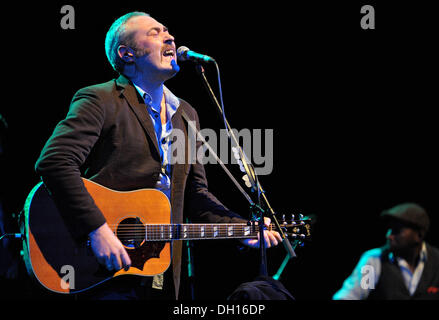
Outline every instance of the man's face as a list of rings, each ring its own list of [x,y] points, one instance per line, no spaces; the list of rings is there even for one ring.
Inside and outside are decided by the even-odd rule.
[[[137,67],[141,72],[149,76],[158,77],[162,82],[172,77],[176,72],[171,64],[171,60],[176,60],[176,50],[173,36],[169,34],[168,29],[151,17],[145,16],[137,16],[132,18],[126,23],[126,32],[133,32],[133,39],[136,44],[136,48],[131,48],[136,51],[136,63]]]
[[[404,252],[411,249],[420,243],[422,240],[418,231],[403,224],[397,221],[390,223],[389,228],[386,235],[387,243],[391,250],[397,254]]]

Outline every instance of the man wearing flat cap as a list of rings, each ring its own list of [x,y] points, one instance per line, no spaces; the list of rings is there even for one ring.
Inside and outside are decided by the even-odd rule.
[[[411,299],[418,300],[439,300],[439,250],[425,242],[425,236],[428,231],[430,223],[428,215],[424,208],[414,203],[402,203],[382,212],[381,216],[388,227],[386,238],[386,244],[382,247],[369,250],[364,253],[352,273],[344,282],[341,289],[334,294],[333,300],[407,300]]]

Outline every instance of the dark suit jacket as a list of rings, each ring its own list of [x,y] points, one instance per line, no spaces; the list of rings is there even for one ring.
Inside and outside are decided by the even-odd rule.
[[[44,148],[36,164],[36,170],[51,193],[73,237],[79,241],[86,239],[89,233],[105,223],[105,219],[84,187],[81,176],[89,179],[114,190],[125,191],[143,188],[154,188],[159,176],[161,165],[158,147],[153,125],[144,102],[133,85],[127,78],[121,76],[117,79],[81,89],[74,95],[67,117],[59,123]],[[192,221],[201,221],[222,223],[239,222],[245,221],[236,214],[227,209],[209,192],[203,164],[191,164],[187,162],[186,163],[172,165],[171,193],[172,219],[173,223],[182,223],[184,204],[189,211]],[[180,99],[180,106],[172,119],[173,128],[185,131],[185,143],[187,149],[187,127],[181,115],[182,110],[199,125],[197,113],[188,103]],[[173,241],[173,274],[176,291],[178,293],[181,265],[181,241]]]

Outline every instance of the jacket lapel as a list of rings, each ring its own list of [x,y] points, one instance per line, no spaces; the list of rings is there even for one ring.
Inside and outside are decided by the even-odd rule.
[[[178,194],[177,190],[180,190],[180,188],[174,188],[175,184],[183,183],[186,168],[187,164],[187,152],[186,148],[187,144],[185,141],[188,139],[186,129],[180,111],[182,107],[181,105],[172,118],[172,122],[173,130],[178,130],[185,133],[184,141],[181,141],[181,139],[176,139],[175,143],[179,144],[176,148],[176,152],[180,152],[184,150],[185,156],[184,163],[178,163],[182,161],[176,161],[172,166],[171,189],[172,190],[171,197],[171,201],[173,208],[176,204],[176,199],[183,195]],[[183,217],[173,216],[173,221],[179,221],[180,224]],[[178,215],[179,210],[173,210],[173,215]]]
[[[172,223],[183,223],[183,201],[184,195],[185,173],[187,169],[187,152],[185,152],[185,163],[178,163],[178,161],[172,165],[171,189]],[[173,268],[173,276],[175,288],[175,294],[178,299],[178,289],[180,285],[181,264],[182,254],[182,241],[174,241],[172,246],[173,254],[172,260]],[[185,140],[188,140],[186,128],[181,115],[181,109],[183,108],[180,104],[179,108],[172,118],[172,122],[173,130],[180,130],[185,133]],[[183,148],[186,148],[187,143],[178,140],[173,143],[184,144]],[[176,150],[181,150],[181,144]]]
[[[160,156],[157,139],[152,121],[148,113],[146,105],[144,101],[130,81],[125,77],[121,75],[117,80],[116,78],[116,83],[121,90],[121,95],[123,95],[126,99],[130,108],[135,114],[144,130],[150,138],[158,155]]]

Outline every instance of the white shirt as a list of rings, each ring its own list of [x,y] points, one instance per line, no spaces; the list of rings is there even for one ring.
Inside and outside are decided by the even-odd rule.
[[[367,298],[372,290],[374,290],[380,277],[381,271],[381,261],[382,249],[377,248],[364,252],[352,273],[344,282],[341,289],[334,294],[333,299],[336,300],[363,300]],[[413,273],[411,272],[407,261],[402,258],[398,257],[396,259],[405,283],[410,295],[414,294],[421,278],[424,268],[425,262],[427,258],[427,251],[425,242],[423,242],[419,261]],[[395,258],[393,253],[389,253],[389,260],[393,262]]]

